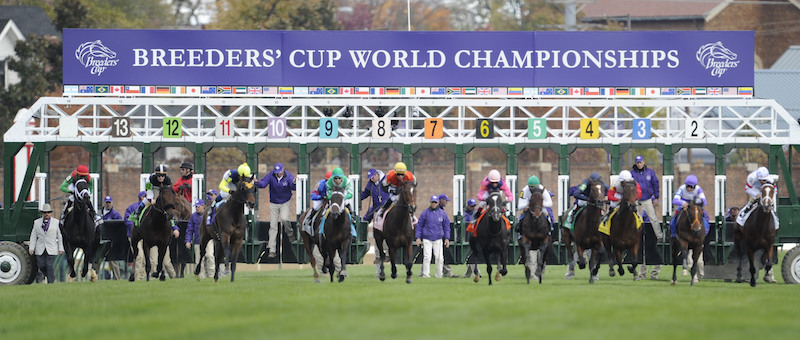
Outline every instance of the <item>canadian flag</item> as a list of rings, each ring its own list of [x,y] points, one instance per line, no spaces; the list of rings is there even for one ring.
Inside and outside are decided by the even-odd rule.
[[[124,93],[123,86],[111,86],[110,92],[113,94],[118,93]]]
[[[353,94],[353,88],[349,87],[344,87],[340,89],[340,94],[345,95],[349,95]]]
[[[584,89],[582,88],[571,88],[570,90],[570,94],[573,95],[583,95],[584,91]]]

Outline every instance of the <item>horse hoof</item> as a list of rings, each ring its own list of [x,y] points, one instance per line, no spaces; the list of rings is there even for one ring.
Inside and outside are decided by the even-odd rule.
[[[676,280],[672,280],[671,282],[671,286],[672,284],[673,286],[676,285]]]
[[[475,275],[473,279],[474,282],[477,283],[480,281],[480,275]]]
[[[396,279],[398,275],[396,273],[392,273],[394,274],[391,274],[391,278],[394,279]]]
[[[682,272],[682,276],[686,276],[688,275],[688,271],[687,269],[683,269]]]
[[[624,276],[625,271],[624,270],[622,267],[619,267],[618,270],[618,272],[620,276]],[[631,273],[634,273],[632,270]]]
[[[633,281],[638,281],[643,280],[638,276],[634,276]]]
[[[497,272],[499,273],[495,274],[495,281],[499,281],[498,282],[500,281],[502,277],[501,273]]]
[[[756,283],[754,280],[750,282],[750,286],[752,287],[756,287]]]
[[[316,283],[321,283],[320,279],[319,278],[315,278],[314,281]]]
[[[616,272],[612,269],[610,270],[609,271],[609,275],[610,277],[614,277],[616,276]]]
[[[386,279],[386,278],[385,274],[380,274],[378,278],[379,278],[380,281],[385,281]]]
[[[160,281],[165,281],[166,279],[167,278],[163,275],[162,274],[159,278]]]
[[[411,284],[412,282],[412,280],[409,276],[406,280],[407,285],[408,284]]]
[[[339,275],[338,280],[338,282],[342,282],[344,281],[346,277],[343,275]]]
[[[586,267],[586,263],[584,262],[580,262],[578,263],[579,269],[585,269]]]
[[[574,273],[568,273],[566,274],[565,274],[564,278],[565,280],[569,280],[574,278]]]
[[[129,279],[129,282],[134,282],[135,280],[135,276],[133,274],[129,277],[128,281]]]

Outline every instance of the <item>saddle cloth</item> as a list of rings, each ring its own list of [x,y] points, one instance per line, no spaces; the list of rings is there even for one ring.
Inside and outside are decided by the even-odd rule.
[[[760,208],[760,205],[754,204],[747,209],[742,209],[736,219],[736,223],[741,226],[744,226],[746,221],[752,213],[756,209]],[[779,229],[779,221],[775,211],[773,209],[772,214],[774,220],[775,230]]]
[[[598,229],[598,231],[607,235],[610,235],[610,224],[612,219],[618,210],[619,209],[615,209],[604,222],[601,223]],[[636,223],[636,230],[640,229],[643,223],[643,219],[638,213],[634,212],[635,219]]]
[[[466,231],[470,233],[474,236],[472,237],[477,237],[477,227],[485,214],[489,210],[485,210],[481,212],[481,213],[475,221],[469,224],[466,230]],[[505,217],[507,216],[502,215],[503,220],[506,226],[507,231],[511,229],[510,221]]]

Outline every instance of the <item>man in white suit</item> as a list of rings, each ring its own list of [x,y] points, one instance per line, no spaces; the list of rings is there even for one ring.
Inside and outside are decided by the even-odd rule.
[[[55,281],[54,268],[54,262],[56,255],[64,254],[63,238],[59,226],[59,220],[52,217],[52,209],[50,204],[44,204],[41,210],[43,217],[34,221],[29,244],[29,251],[31,255],[37,255],[38,266],[40,271],[45,275],[48,283],[52,283]]]

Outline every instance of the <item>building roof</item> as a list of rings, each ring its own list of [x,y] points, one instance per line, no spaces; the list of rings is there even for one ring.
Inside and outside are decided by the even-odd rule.
[[[794,46],[790,46],[784,54],[771,66],[770,70],[800,70],[800,46],[796,45]]]
[[[794,118],[800,118],[800,96],[797,96],[797,89],[800,88],[800,69],[790,70],[756,70],[754,76],[754,87],[755,91],[754,96],[760,98],[774,99],[790,113]]]
[[[617,18],[630,16],[631,20],[681,19],[694,18],[704,18],[711,13],[719,6],[723,6],[728,2],[723,0],[597,0],[596,2],[584,5],[582,12],[584,15],[583,21],[588,21],[603,20],[606,18]]]
[[[53,36],[61,36],[54,26],[51,20],[47,15],[42,8],[34,6],[0,6],[0,20],[12,19],[19,29],[26,37],[31,34],[42,36],[48,35]]]

